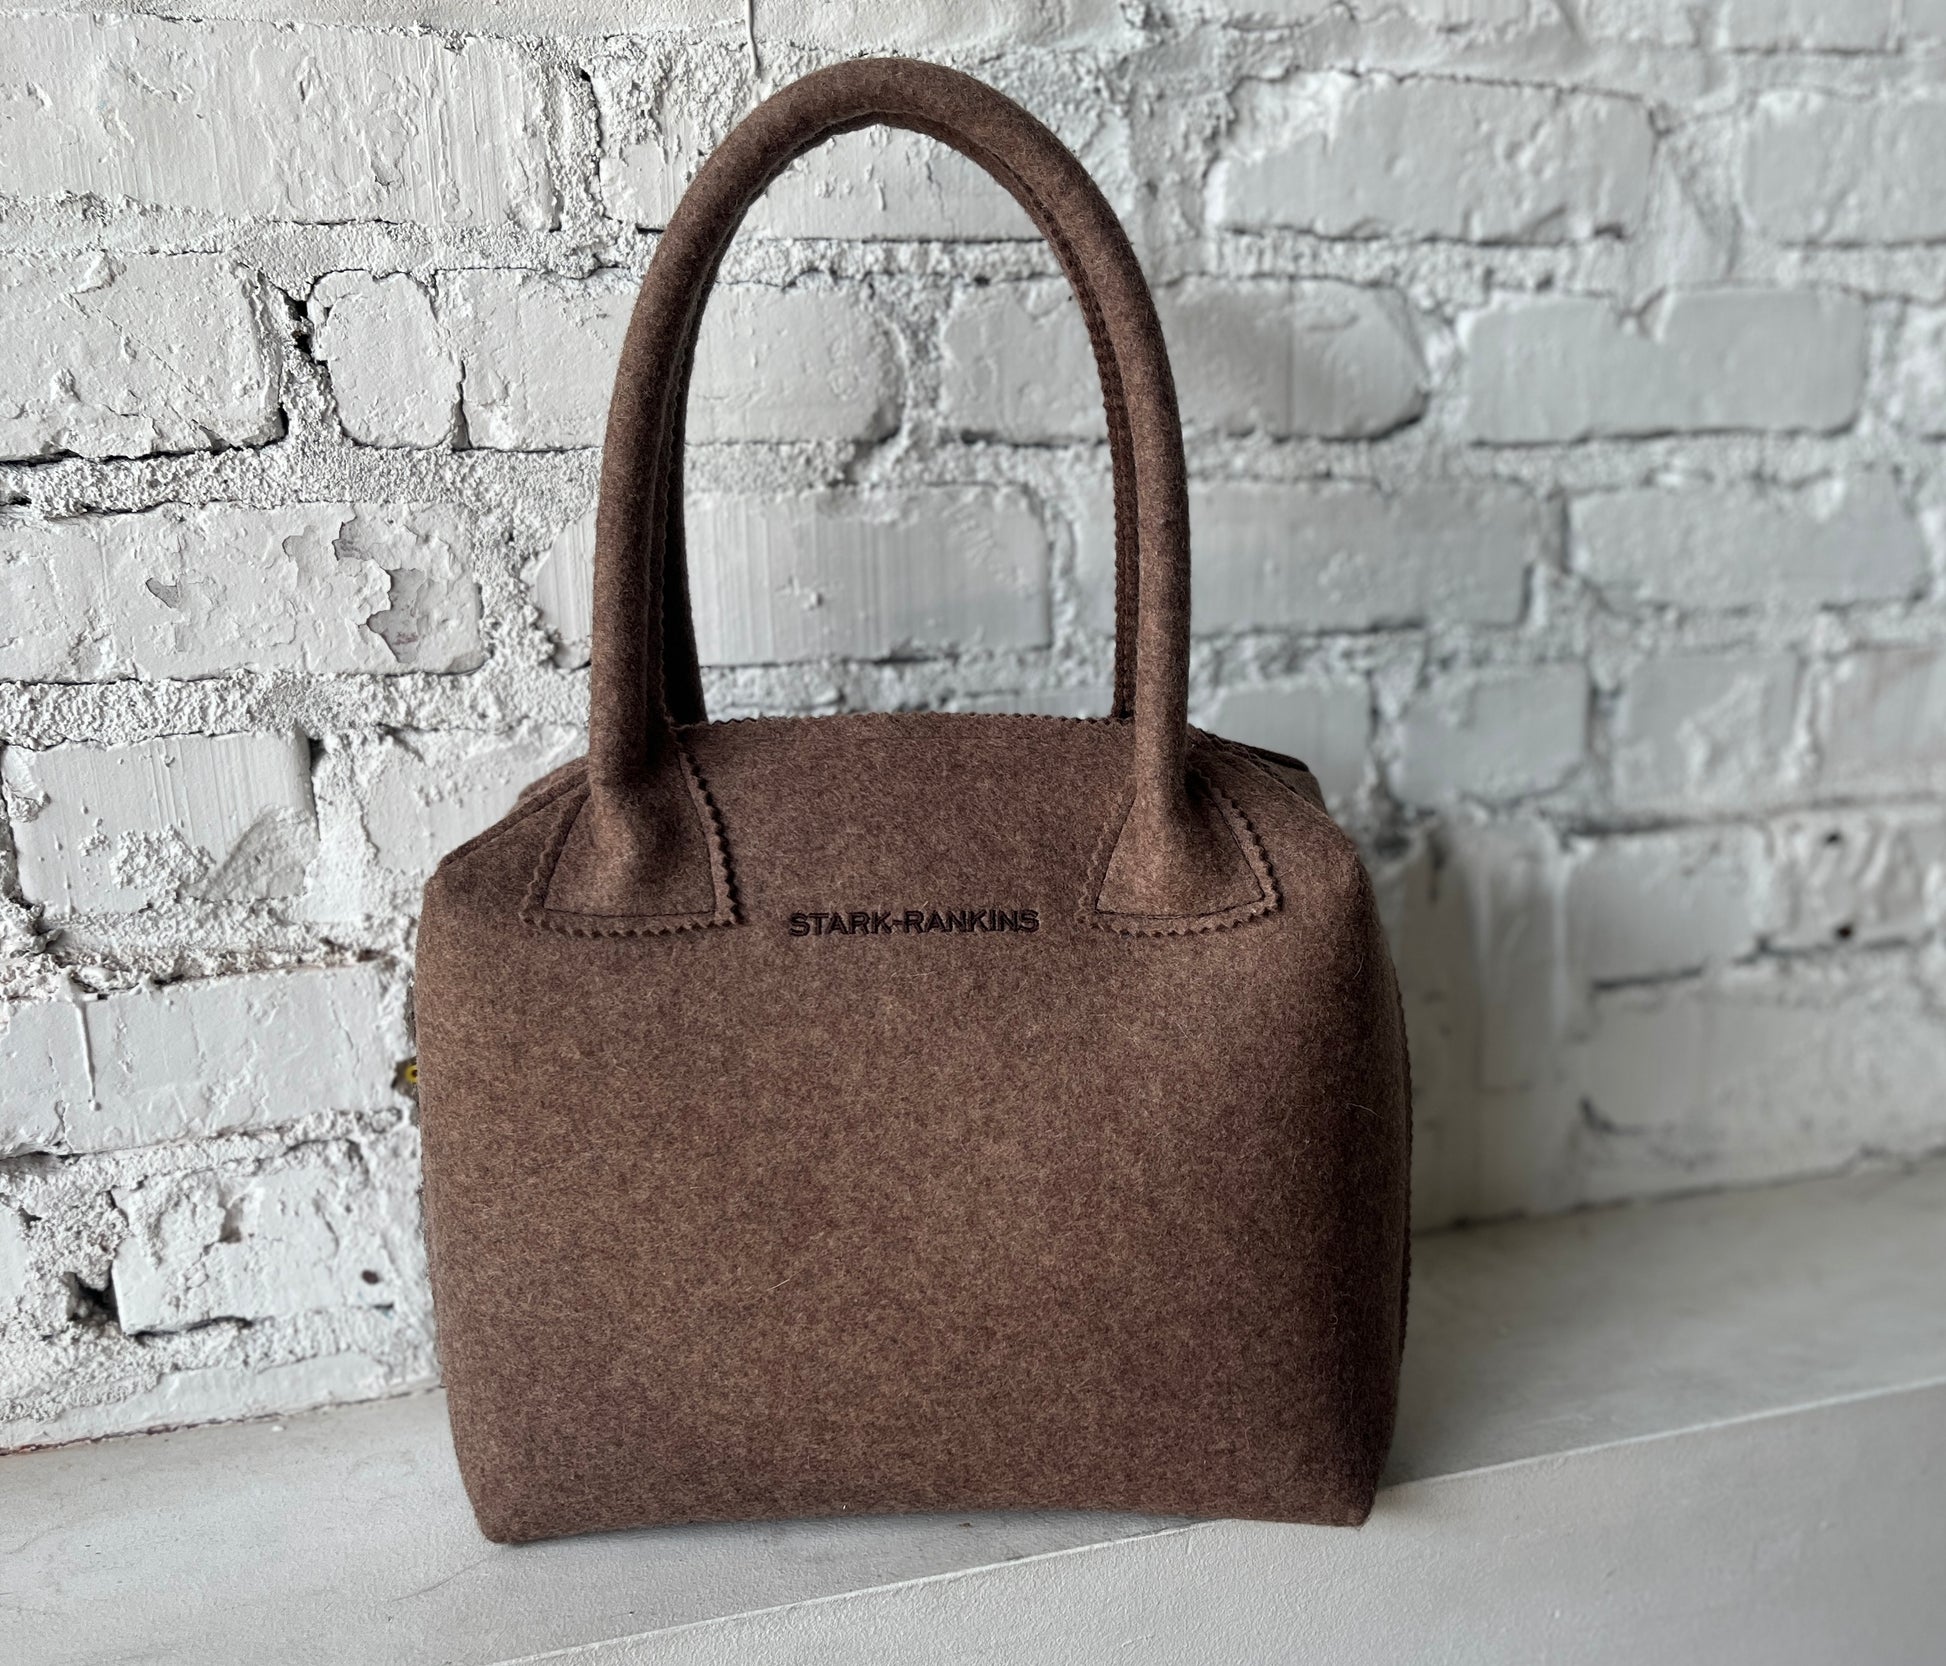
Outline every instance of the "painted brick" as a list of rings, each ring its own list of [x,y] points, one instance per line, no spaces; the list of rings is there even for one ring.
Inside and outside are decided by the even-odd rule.
[[[1427,1227],[1559,1204],[1569,1128],[1543,1094],[1558,1070],[1560,1043],[1572,1005],[1565,970],[1564,852],[1554,831],[1539,821],[1508,816],[1490,821],[1454,820],[1420,830],[1402,858],[1377,863],[1374,878],[1397,963],[1412,1050],[1414,1089],[1414,1220]]]
[[[1160,311],[1176,364],[1179,395],[1187,423],[1231,433],[1261,432],[1280,437],[1302,435],[1356,438],[1379,436],[1416,419],[1425,407],[1426,366],[1412,325],[1398,293],[1333,282],[1232,284],[1195,281],[1166,292]]]
[[[119,746],[64,745],[36,751],[12,745],[0,753],[23,894],[57,912],[125,912],[179,900],[240,901],[288,896],[300,888],[314,841],[308,745],[299,734],[186,735]]]
[[[1918,1155],[1931,1148],[1924,1110],[1926,1084],[1946,1062],[1946,1045],[1925,991],[1897,970],[1759,964],[1692,978],[1598,991],[1570,1023],[1546,990],[1557,969],[1542,920],[1523,905],[1532,898],[1501,850],[1480,865],[1494,892],[1465,897],[1455,973],[1488,977],[1473,996],[1407,1003],[1409,1026],[1415,1020],[1415,1148],[1423,1132],[1438,1165],[1415,1170],[1420,1224],[1551,1210],[1715,1185],[1746,1184],[1840,1167],[1868,1155]],[[1437,1042],[1430,1017],[1444,1017],[1462,1062],[1484,1056],[1483,1029],[1499,1018],[1539,1068],[1509,1085],[1469,1087],[1438,1103],[1421,1092],[1421,1036]],[[1439,897],[1459,902],[1467,870],[1448,863]],[[1523,967],[1538,987],[1491,975]],[[1428,1045],[1422,1062],[1436,1068],[1441,1054]],[[1791,1113],[1800,1104],[1816,1105],[1816,1115]]]
[[[1629,229],[1641,218],[1655,141],[1645,108],[1632,100],[1542,87],[1328,72],[1244,85],[1232,138],[1211,179],[1215,220],[1228,229],[1291,227],[1331,237],[1410,236],[1546,243]]]
[[[896,355],[884,328],[854,296],[826,290],[730,286],[718,288],[704,317],[685,432],[692,441],[870,440],[896,427],[900,389]],[[440,283],[440,314],[461,359],[463,411],[473,445],[505,449],[549,449],[597,445],[602,436],[619,348],[636,292],[635,283],[585,283],[507,270],[451,272]]]
[[[700,656],[709,664],[751,664],[830,657],[879,658],[952,648],[1033,648],[1050,641],[1048,548],[1043,528],[1023,494],[1008,490],[940,488],[884,493],[701,497],[691,507],[695,557],[690,578]]]
[[[1865,52],[1886,49],[1898,39],[1901,21],[1899,0],[1847,0],[1847,4],[1834,6],[1818,0],[1723,0],[1716,22],[1720,40],[1734,48],[1771,50],[1781,48]],[[1650,10],[1666,12],[1655,0],[1649,0]]]
[[[480,594],[468,570],[466,528],[455,513],[438,507],[304,505],[268,510],[173,506],[134,514],[49,521],[0,514],[0,677],[68,681],[207,676],[243,668],[320,673],[446,671],[468,669],[481,661]]]
[[[1387,774],[1395,794],[1408,803],[1433,803],[1460,798],[1502,803],[1559,788],[1582,763],[1586,752],[1589,691],[1586,669],[1577,664],[1479,674],[1425,691],[1410,704],[1400,720],[1397,760]]]
[[[1907,431],[1926,436],[1946,436],[1946,308],[1909,308],[1900,335],[1889,404],[1894,420]]]
[[[1356,803],[1365,789],[1371,731],[1370,695],[1364,686],[1297,685],[1231,688],[1220,691],[1203,726],[1223,736],[1299,758],[1311,768],[1334,814],[1345,815]]]
[[[33,459],[67,452],[100,459],[262,444],[280,435],[281,349],[256,277],[221,255],[96,254],[0,256],[0,335],[9,345],[0,359],[0,459]]]
[[[393,999],[377,964],[199,979],[136,990],[88,1003],[81,1008],[92,1071],[92,1099],[65,1117],[62,1143],[68,1151],[107,1151],[293,1122],[329,1110],[379,1110],[391,1103],[397,1065],[410,1054],[401,999]]]
[[[1760,914],[1757,888],[1762,870],[1761,840],[1749,829],[1659,833],[1589,842],[1579,851],[1566,885],[1569,960],[1576,976],[1600,983],[1671,976],[1747,957],[1756,949]]]
[[[1439,831],[1434,850],[1441,863],[1440,884],[1449,873],[1466,969],[1459,974],[1475,983],[1473,1023],[1478,1026],[1475,1072],[1478,1090],[1487,1095],[1512,1095],[1544,1080],[1553,1067],[1555,1040],[1567,1014],[1565,873],[1568,859],[1554,830],[1538,820],[1515,817],[1487,823],[1457,821]],[[1510,1146],[1488,1165],[1504,1169],[1532,1160],[1518,1128],[1502,1130]]]
[[[0,1446],[71,1440],[230,1416],[263,1415],[431,1385],[436,1379],[415,1202],[419,1179],[417,1132],[390,1110],[383,1119],[303,1123],[285,1138],[259,1132],[10,1166],[0,1180],[0,1219],[28,1220],[18,1323],[6,1322],[7,1297],[0,1295],[6,1368],[0,1389]],[[150,1231],[173,1204],[187,1203],[213,1180],[225,1205],[211,1245],[196,1246],[180,1220],[167,1223],[168,1240],[159,1245]],[[214,1323],[193,1318],[205,1277],[223,1302],[202,1309]],[[276,1192],[299,1206],[282,1220],[263,1204]],[[350,1259],[373,1242],[390,1253],[396,1281],[382,1259]],[[323,1251],[323,1262],[301,1263],[304,1248]],[[315,1177],[309,1200],[293,1181]],[[327,1233],[303,1218],[307,1202]],[[281,1293],[303,1302],[271,1307]],[[118,1302],[123,1327],[104,1308]]]
[[[265,1417],[372,1399],[434,1386],[438,1380],[428,1336],[419,1358],[403,1361],[382,1351],[330,1351],[281,1360],[264,1358],[257,1352],[211,1364],[182,1364],[130,1376],[143,1385],[112,1400],[77,1399],[39,1416],[0,1421],[0,1448],[49,1445],[147,1431],[168,1431],[196,1424]],[[326,1347],[336,1341],[329,1328],[299,1324],[290,1344],[301,1348],[321,1328]],[[146,1354],[154,1351],[159,1338],[152,1332],[127,1345]]]
[[[585,749],[580,730],[537,726],[509,734],[410,731],[331,740],[315,774],[321,857],[306,895],[306,914],[324,920],[416,913],[421,890],[438,859],[506,814],[522,787]]]
[[[1529,29],[1558,16],[1537,0],[1404,0],[1388,11],[1437,28],[1442,34],[1461,35],[1514,28]],[[1198,11],[1232,24],[1255,27],[1311,23],[1341,10],[1341,0],[1198,0]],[[1585,20],[1592,28],[1596,19]]]
[[[1924,243],[1946,236],[1946,181],[1937,160],[1946,147],[1946,98],[1890,98],[1876,91],[1863,97],[1829,97],[1794,89],[1764,95],[1745,132],[1741,177],[1742,200],[1751,219],[1766,234],[1786,243]]]
[[[532,570],[531,593],[542,626],[554,640],[553,663],[560,668],[576,668],[590,664],[593,614],[593,568],[597,507],[591,502],[573,519],[560,528]],[[689,543],[686,553],[692,567],[706,558],[695,548],[685,505],[685,535]]]
[[[1364,437],[1383,434],[1415,419],[1424,408],[1426,368],[1411,324],[1396,293],[1323,280],[1298,284],[1195,281],[1161,293],[1157,306],[1173,351],[1185,424],[1230,433]],[[1099,380],[1080,313],[1065,282],[1003,285],[961,292],[947,321],[942,342],[942,420],[960,433],[1042,441],[1093,439],[1106,435]]]
[[[1793,780],[1790,756],[1800,677],[1799,662],[1788,652],[1660,657],[1644,662],[1626,676],[1612,719],[1611,760],[1616,798],[1631,809],[1697,810],[1771,803],[1787,793]]]
[[[1073,43],[1112,37],[1120,26],[1120,8],[1112,0],[869,0],[767,0],[762,15],[764,32],[773,38],[834,48],[851,55],[866,47],[914,48],[933,53],[950,48],[1011,47]],[[731,7],[732,19],[741,30],[747,15]]]
[[[1408,623],[1509,624],[1521,617],[1527,569],[1551,555],[1554,520],[1542,502],[1519,487],[1485,484],[1407,488],[1395,492],[1361,484],[1214,482],[1191,485],[1193,628],[1201,634],[1270,630],[1361,630]],[[1077,566],[1089,628],[1105,633],[1113,631],[1113,503],[1105,488],[1086,496],[1077,525]]]
[[[1192,522],[1198,538],[1194,604],[1197,627],[1204,631],[1277,627],[1357,629],[1403,622],[1509,624],[1521,615],[1526,570],[1548,555],[1554,532],[1545,505],[1520,488],[1489,485],[1411,488],[1392,493],[1355,484],[1293,487],[1241,484],[1209,486],[1192,494]]]
[[[587,283],[504,270],[450,272],[439,280],[440,314],[461,365],[462,408],[471,445],[501,449],[552,449],[600,444],[617,357],[634,298],[634,284]]]
[[[764,192],[740,229],[747,236],[879,239],[943,238],[956,240],[1027,239],[1040,236],[1027,215],[1003,187],[969,158],[924,135],[881,127],[842,134],[800,157]],[[608,212],[633,225],[662,227],[711,146],[707,129],[681,112],[665,116],[657,131],[632,141],[611,140],[600,169],[601,196]],[[615,91],[598,82],[597,87],[613,127]]]
[[[1830,669],[1816,729],[1819,783],[1828,790],[1907,790],[1937,792],[1946,782],[1946,651],[1931,646],[1880,648],[1849,654]]]
[[[373,1190],[361,1151],[348,1140],[312,1141],[260,1165],[206,1169],[156,1178],[115,1190],[115,1202],[130,1230],[114,1257],[114,1278],[122,1328],[126,1333],[167,1332],[224,1320],[249,1321],[387,1304],[424,1278],[415,1212]]]
[[[1693,49],[1742,51],[1789,48],[1834,52],[1877,52],[1924,33],[1918,14],[1939,7],[1940,0],[1852,0],[1836,7],[1817,0],[1712,0],[1707,8],[1672,7],[1663,0],[1604,0],[1603,5],[1578,12],[1572,25],[1576,41]],[[1436,32],[1443,41],[1496,45],[1530,53],[1563,28],[1562,12],[1551,0],[1406,0],[1386,8],[1385,24],[1402,17]],[[1257,27],[1313,23],[1344,11],[1339,0],[1199,0],[1198,11],[1233,23]],[[1366,25],[1380,21],[1375,14],[1366,14]]]
[[[31,1265],[26,1218],[12,1206],[0,1206],[0,1324],[5,1324],[13,1313],[17,1313],[27,1300]]]
[[[954,432],[1037,442],[1092,438],[1105,432],[1099,380],[1083,323],[1071,293],[1063,282],[974,289],[959,294],[942,332],[941,417]]]
[[[1773,878],[1782,895],[1782,918],[1768,936],[1777,947],[1803,949],[1826,948],[1848,943],[1875,944],[1918,938],[1934,928],[1946,910],[1946,817],[1933,807],[1890,807],[1882,810],[1817,812],[1782,818],[1770,829]]]
[[[1505,443],[1559,442],[1603,436],[1730,430],[1841,430],[1857,415],[1866,373],[1864,310],[1856,297],[1829,292],[1720,289],[1679,292],[1655,303],[1638,323],[1601,298],[1567,296],[1523,298],[1471,313],[1460,324],[1466,402],[1461,426],[1468,438]]]
[[[892,492],[825,492],[781,495],[704,494],[691,499],[686,518],[691,592],[700,658],[712,665],[762,664],[833,657],[874,658],[945,649],[1043,646],[1050,637],[1049,559],[1045,533],[1025,495],[1009,489],[919,488]],[[592,620],[593,513],[591,509],[558,536],[535,573],[535,600],[567,663],[585,663]]]
[[[1885,474],[1861,473],[1798,487],[1743,485],[1710,488],[1629,490],[1579,498],[1571,504],[1571,541],[1576,565],[1614,601],[1645,601],[1691,608],[1753,608],[1778,603],[1812,606],[1905,598],[1922,588],[1928,565],[1925,543],[1915,516],[1894,482]]]
[[[1827,52],[1876,52],[1894,46],[1901,32],[1901,0],[1848,0],[1842,5],[1825,5],[1816,0],[1715,0],[1706,8],[1671,7],[1662,0],[1611,0],[1576,21],[1592,39],[1667,47],[1739,52],[1793,50]]]
[[[89,1067],[82,1017],[84,1007],[71,999],[0,1002],[0,1159],[25,1152],[59,1150],[67,1122],[85,1109],[90,1100]],[[10,1212],[0,1207],[0,1225]]]
[[[1839,1167],[1866,1152],[1917,1154],[1937,1143],[1924,1109],[1946,1070],[1946,1032],[1926,991],[1902,979],[1852,967],[1838,973],[1804,966],[1737,971],[1719,979],[1610,993],[1597,999],[1587,1037],[1574,1045],[1566,1062],[1582,1121],[1576,1193],[1596,1203],[1685,1187],[1753,1182]]]
[[[384,446],[438,446],[451,440],[459,407],[461,365],[439,329],[429,292],[409,276],[340,272],[321,278],[308,300],[314,354],[327,365],[340,421],[349,437],[364,444]]]
[[[424,32],[31,14],[0,20],[0,150],[10,157],[10,190],[25,196],[80,195],[239,217],[325,222],[372,220],[464,226],[550,226],[556,209],[548,157],[546,91],[510,45],[476,39],[459,42]]]

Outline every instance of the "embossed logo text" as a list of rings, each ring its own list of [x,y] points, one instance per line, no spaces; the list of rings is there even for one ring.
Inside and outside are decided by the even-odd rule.
[[[979,908],[823,911],[793,912],[789,917],[789,934],[794,937],[989,932],[1037,932],[1041,923],[1038,909],[983,907]]]

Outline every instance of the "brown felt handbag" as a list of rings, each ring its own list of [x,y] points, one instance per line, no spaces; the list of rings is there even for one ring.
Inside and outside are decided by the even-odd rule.
[[[1406,1276],[1409,1079],[1397,991],[1366,871],[1301,764],[1188,728],[1189,546],[1184,454],[1170,369],[1149,290],[1114,214],[1069,151],[1025,111],[967,76],[908,60],[867,60],[814,73],[763,103],[705,163],[661,238],[624,342],[608,425],[598,524],[589,756],[532,784],[507,818],[444,858],[426,891],[417,977],[427,1216],[438,1331],[458,1460],[482,1529],[502,1541],[650,1523],[863,1512],[1062,1507],[1356,1524],[1369,1510],[1394,1420]],[[684,406],[700,315],[724,251],[749,204],[791,160],[828,136],[881,121],[932,135],[982,163],[1019,199],[1055,249],[1088,319],[1108,411],[1118,555],[1114,711],[1100,720],[893,712],[712,722],[705,717],[685,585],[681,474]]]

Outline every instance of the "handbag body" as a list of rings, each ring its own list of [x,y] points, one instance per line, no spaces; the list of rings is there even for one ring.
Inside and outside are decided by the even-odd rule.
[[[503,1542],[653,1523],[905,1511],[1063,1507],[1354,1524],[1368,1513],[1392,1430],[1404,1322],[1410,1093],[1400,1001],[1366,872],[1300,763],[1188,728],[1189,545],[1185,469],[1173,384],[1147,284],[1114,214],[1060,141],[1018,107],[967,76],[908,60],[860,60],[806,77],[759,106],[705,164],[659,243],[622,350],[602,470],[588,756],[534,783],[504,819],[442,860],[425,890],[416,979],[427,1224],[439,1345],[460,1469],[483,1531]],[[1074,281],[1101,368],[1116,489],[1118,643],[1113,711],[1101,719],[909,712],[708,721],[689,620],[682,537],[682,414],[702,304],[741,214],[784,165],[825,136],[879,121],[929,132],[986,165],[1027,207]]]

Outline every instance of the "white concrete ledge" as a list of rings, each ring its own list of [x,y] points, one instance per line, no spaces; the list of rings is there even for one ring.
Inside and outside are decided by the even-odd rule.
[[[652,1531],[509,1549],[477,1536],[456,1479],[438,1396],[0,1458],[0,1606],[9,1661],[510,1663],[555,1654],[601,1666],[670,1662],[1256,1662],[1261,1661],[1898,1662],[1946,1658],[1946,1161],[1919,1168],[1434,1236],[1418,1243],[1405,1405],[1389,1486],[1362,1532],[1074,1515],[859,1520]]]

